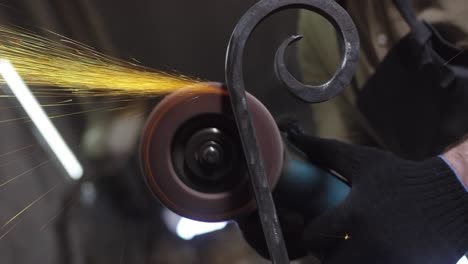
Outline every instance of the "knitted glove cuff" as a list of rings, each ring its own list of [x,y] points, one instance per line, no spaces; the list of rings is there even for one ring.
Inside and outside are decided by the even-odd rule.
[[[468,194],[460,183],[455,174],[445,161],[437,157],[435,157],[420,163],[422,167],[416,166],[417,173],[412,173],[406,174],[406,178],[410,186],[418,195],[419,202],[424,216],[430,226],[434,227],[436,233],[444,240],[457,257],[463,255],[468,249]]]

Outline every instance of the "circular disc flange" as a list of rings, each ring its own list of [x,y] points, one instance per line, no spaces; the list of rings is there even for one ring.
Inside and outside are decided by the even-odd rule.
[[[182,125],[195,117],[206,114],[229,115],[234,123],[228,96],[221,84],[211,83],[206,83],[191,88],[180,90],[165,97],[155,108],[149,117],[143,133],[141,145],[141,159],[144,176],[149,187],[155,196],[167,207],[182,216],[201,221],[213,222],[230,220],[255,210],[255,203],[246,169],[231,177],[240,177],[238,183],[226,190],[218,192],[204,192],[190,187],[177,175],[172,158],[172,150],[175,136]],[[279,131],[273,118],[266,108],[252,95],[248,94],[247,98],[249,110],[252,116],[268,179],[271,189],[275,186],[279,178],[283,160],[283,147]],[[217,127],[216,119],[208,127]],[[241,150],[238,154],[243,156]]]

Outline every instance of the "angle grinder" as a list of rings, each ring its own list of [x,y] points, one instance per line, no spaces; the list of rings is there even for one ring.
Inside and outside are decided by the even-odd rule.
[[[140,158],[144,177],[151,192],[167,207],[179,215],[199,221],[216,222],[236,219],[252,212],[256,208],[254,196],[251,190],[246,166],[239,137],[231,109],[228,96],[222,84],[216,83],[204,83],[195,88],[181,89],[167,96],[154,108],[146,123],[141,142]],[[282,137],[275,121],[265,106],[252,95],[248,94],[247,101],[253,120],[266,170],[270,188],[286,197],[280,205],[292,208],[308,206],[314,214],[338,202],[346,195],[346,185],[320,171],[308,162],[306,157],[296,150]],[[304,204],[304,198],[309,200]]]

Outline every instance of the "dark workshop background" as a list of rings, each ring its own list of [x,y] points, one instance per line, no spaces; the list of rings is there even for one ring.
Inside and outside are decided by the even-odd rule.
[[[199,237],[192,241],[184,241],[171,234],[160,220],[161,207],[147,192],[141,180],[138,162],[135,157],[136,135],[129,139],[123,136],[113,141],[128,141],[127,150],[116,152],[112,147],[95,144],[96,149],[87,151],[85,137],[96,127],[106,134],[116,123],[138,132],[144,116],[135,122],[108,114],[96,113],[57,119],[53,121],[85,166],[85,179],[78,184],[64,180],[60,166],[55,163],[40,165],[49,154],[39,143],[30,124],[23,122],[12,122],[1,124],[0,154],[36,143],[30,151],[17,153],[7,166],[0,166],[0,178],[5,181],[15,175],[26,173],[14,183],[0,187],[0,220],[4,223],[38,196],[57,186],[53,191],[8,225],[0,228],[0,263],[30,264],[35,263],[100,263],[263,263],[261,259],[245,244],[236,228],[232,225],[222,232]],[[175,0],[0,0],[0,23],[19,25],[37,31],[48,29],[91,46],[104,53],[127,60],[134,59],[151,68],[180,72],[207,80],[223,82],[225,53],[230,34],[241,15],[253,4],[255,0],[233,1],[207,0],[203,1]],[[275,116],[288,114],[303,120],[310,120],[309,107],[293,98],[279,85],[273,74],[274,53],[282,40],[295,32],[296,11],[285,11],[262,24],[249,44],[246,54],[245,69],[248,90],[264,102]],[[18,107],[0,111],[3,120],[25,115]],[[146,113],[156,102],[150,101],[141,104],[140,111]],[[57,113],[84,110],[79,106],[72,108],[56,109]],[[15,106],[14,100],[2,100],[1,107]],[[294,60],[294,52],[290,52],[291,71],[297,70]]]

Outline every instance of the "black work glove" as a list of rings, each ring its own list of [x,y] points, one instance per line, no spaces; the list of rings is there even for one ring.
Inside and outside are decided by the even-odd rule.
[[[438,157],[419,162],[410,161],[399,158],[392,154],[372,148],[347,144],[332,140],[325,140],[306,136],[293,121],[279,127],[288,134],[289,139],[308,156],[313,163],[325,169],[332,169],[349,180],[352,190],[344,202],[336,208],[330,209],[322,215],[306,223],[302,235],[302,239],[298,237],[296,243],[300,241],[314,254],[320,257],[324,264],[353,263],[397,263],[410,264],[414,263],[455,264],[468,249],[468,195],[448,165]]]

